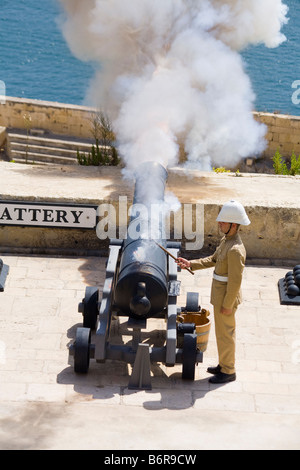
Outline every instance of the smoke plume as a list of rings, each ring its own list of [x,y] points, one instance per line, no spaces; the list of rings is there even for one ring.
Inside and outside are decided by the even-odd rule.
[[[233,166],[242,158],[263,152],[265,145],[265,127],[255,121],[252,114],[255,97],[239,51],[250,45],[263,43],[268,47],[278,47],[285,39],[280,29],[287,21],[288,8],[279,0],[60,0],[66,12],[63,21],[63,32],[73,54],[82,60],[94,62],[98,67],[87,94],[87,103],[109,112],[117,139],[119,151],[128,169],[132,170],[143,161],[155,160],[167,167],[179,162],[180,145],[187,156],[187,165],[205,170],[210,170],[212,165]]]

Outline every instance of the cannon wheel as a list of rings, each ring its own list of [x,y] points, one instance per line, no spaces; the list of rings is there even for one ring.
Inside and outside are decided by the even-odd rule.
[[[76,373],[86,374],[88,372],[90,359],[90,352],[91,334],[91,330],[88,328],[81,328],[81,327],[77,329],[74,347],[74,369]]]
[[[199,312],[200,308],[199,303],[199,294],[194,292],[188,292],[187,294],[186,307],[186,311],[189,312]]]
[[[195,376],[196,357],[197,353],[197,335],[193,334],[185,333],[183,340],[183,351],[182,362],[183,366],[182,369],[182,378],[186,380],[194,380]]]
[[[83,327],[92,329],[93,331],[96,327],[98,311],[98,287],[91,287],[86,287],[85,296],[83,304]]]

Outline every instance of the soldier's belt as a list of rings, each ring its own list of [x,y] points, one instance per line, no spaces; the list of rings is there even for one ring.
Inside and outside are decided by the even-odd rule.
[[[223,282],[228,282],[228,277],[222,276],[217,275],[214,271],[213,276],[213,278],[218,281]]]

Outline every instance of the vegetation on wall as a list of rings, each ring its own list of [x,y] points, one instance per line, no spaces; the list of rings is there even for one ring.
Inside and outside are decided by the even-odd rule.
[[[113,144],[115,139],[109,119],[103,112],[99,111],[91,120],[92,126],[92,134],[95,139],[95,145],[92,145],[91,150],[88,154],[77,151],[77,160],[80,165],[89,166],[117,166],[120,162],[116,148]]]
[[[289,175],[294,176],[300,174],[300,155],[297,157],[294,152],[293,152],[289,162],[285,161],[279,151],[280,150],[277,150],[273,158],[273,167],[275,171],[275,174],[280,175]]]

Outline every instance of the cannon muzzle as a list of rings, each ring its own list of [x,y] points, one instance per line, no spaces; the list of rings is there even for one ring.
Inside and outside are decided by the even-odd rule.
[[[130,309],[132,313],[133,314],[138,317],[146,317],[151,309],[151,303],[147,297],[146,292],[146,284],[142,282],[139,282],[137,288],[137,294],[131,299],[130,304]]]

